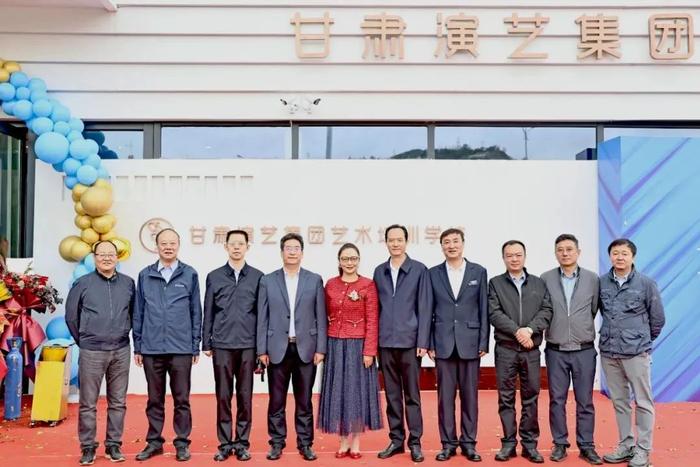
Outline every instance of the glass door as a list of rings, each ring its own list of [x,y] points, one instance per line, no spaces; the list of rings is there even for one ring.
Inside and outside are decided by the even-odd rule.
[[[1,261],[6,257],[19,257],[24,255],[24,208],[26,201],[26,167],[24,167],[25,153],[26,130],[0,121],[0,249]]]

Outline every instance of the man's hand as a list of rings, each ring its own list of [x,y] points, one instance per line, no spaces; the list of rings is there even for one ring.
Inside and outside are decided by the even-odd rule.
[[[258,358],[262,364],[266,367],[269,365],[269,356],[266,354],[261,354],[263,355],[259,355]]]
[[[135,363],[138,367],[142,367],[143,365],[143,358],[141,354],[134,354],[134,361]]]
[[[485,356],[485,355],[489,352],[481,350],[483,351],[479,351],[479,358],[481,358]]]
[[[199,355],[193,355],[192,360],[192,364],[197,364],[199,360]]]
[[[418,347],[417,349],[416,356],[421,358],[426,355],[427,351],[427,349]]]
[[[365,368],[370,368],[372,365],[374,361],[374,357],[372,356],[365,356],[367,355],[363,356],[363,363]]]
[[[203,351],[204,355],[208,356],[206,357],[211,357],[213,353],[212,351]]]
[[[314,365],[319,365],[324,359],[324,354],[320,353],[316,353],[315,352],[313,361]]]
[[[528,328],[524,327],[520,328],[516,331],[515,336],[520,345],[521,345],[527,348],[526,344],[529,340],[531,342],[532,331]]]

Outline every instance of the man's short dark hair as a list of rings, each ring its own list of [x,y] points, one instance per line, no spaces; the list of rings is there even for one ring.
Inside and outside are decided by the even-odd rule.
[[[172,232],[177,236],[178,240],[179,243],[180,239],[180,236],[178,232],[175,229],[168,227],[161,230],[156,234],[155,239],[156,245],[158,242],[159,238],[161,234],[168,231]]]
[[[522,241],[518,240],[509,240],[504,243],[502,247],[502,256],[504,255],[505,249],[506,247],[514,245],[518,245],[522,246],[524,254],[525,252],[526,254],[526,249],[525,245]]]
[[[617,246],[626,246],[631,250],[632,256],[636,256],[637,250],[636,246],[630,239],[626,238],[619,238],[612,241],[608,247],[608,256],[612,249]]]
[[[226,239],[227,244],[229,240],[229,238],[233,235],[242,235],[245,239],[246,245],[249,241],[248,233],[246,231],[238,229],[234,229],[227,232]]]
[[[393,224],[391,225],[385,229],[385,241],[389,240],[388,239],[388,235],[389,231],[395,229],[399,229],[403,231],[405,240],[408,241],[408,231],[406,227],[402,225],[398,224]]]
[[[304,249],[304,243],[303,238],[300,234],[292,232],[286,234],[281,238],[280,243],[280,249],[283,250],[286,242],[292,240],[296,240],[300,243],[302,252]]]
[[[439,239],[440,243],[442,243],[443,239],[449,235],[458,234],[461,238],[464,243],[465,238],[464,233],[461,229],[453,228],[449,228],[442,232]]]
[[[577,238],[572,234],[566,234],[566,233],[558,236],[555,240],[555,246],[564,241],[571,241],[575,243],[577,249],[578,247],[579,249],[579,243]]]
[[[104,243],[112,245],[112,246],[117,254],[118,254],[118,249],[115,243],[110,240],[101,240],[95,243],[94,242],[92,249],[93,253],[95,253],[96,252],[99,245]]]

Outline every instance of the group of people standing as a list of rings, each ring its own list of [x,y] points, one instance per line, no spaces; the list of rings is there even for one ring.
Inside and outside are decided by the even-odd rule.
[[[506,272],[489,280],[485,268],[464,258],[464,232],[447,228],[439,238],[445,261],[429,269],[406,254],[408,229],[396,224],[386,228],[384,239],[391,258],[375,268],[373,279],[359,276],[360,250],[349,242],[338,250],[338,275],[323,285],[322,277],[301,267],[305,240],[292,232],[279,241],[283,267],[267,275],[247,264],[248,234],[240,229],[226,233],[227,264],[207,274],[203,313],[197,271],[178,259],[179,235],[170,228],[156,234],[159,260],[141,271],[136,282],[116,270],[116,247],[107,240],[95,244],[96,271],[77,280],[66,302],[66,323],[81,350],[79,432],[82,454],[80,465],[92,465],[96,455],[96,405],[102,380],[106,377],[108,410],[105,455],[113,461],[124,461],[121,445],[131,353],[128,333],[132,332],[135,364],[144,368],[148,389],[146,446],[135,458],[142,461],[163,453],[164,404],[167,374],[173,399],[176,460],[188,461],[192,418],[189,401],[192,365],[198,363],[200,349],[213,360],[217,409],[218,462],[233,456],[242,461],[250,459],[253,377],[257,371],[268,371],[270,396],[267,413],[269,460],[280,460],[287,440],[286,409],[288,387],[292,383],[297,451],[306,460],[315,460],[312,391],[318,366],[324,362],[316,428],[341,436],[336,458],[361,458],[359,433],[382,428],[378,370],[383,373],[390,444],[377,455],[382,460],[409,450],[412,462],[424,461],[421,445],[423,429],[419,380],[422,356],[436,361],[439,433],[442,446],[435,459],[444,462],[457,454],[457,448],[471,462],[483,460],[476,450],[480,359],[489,352],[490,328],[494,328],[499,413],[503,430],[502,447],[494,459],[504,462],[515,456],[519,433],[523,457],[537,464],[545,461],[537,449],[539,434],[537,404],[540,387],[540,346],[544,338],[550,398],[549,416],[554,446],[549,459],[563,461],[569,448],[565,404],[572,379],[576,404],[576,441],[582,458],[592,464],[629,462],[632,467],[648,466],[654,414],[650,380],[650,347],[664,324],[663,308],[655,283],[634,269],[635,245],[628,239],[616,239],[608,248],[613,268],[600,277],[578,266],[579,246],[575,236],[563,233],[554,241],[558,266],[537,278],[525,269],[526,249],[523,241],[510,240],[501,247]],[[617,450],[601,458],[594,449],[593,383],[597,359],[594,319],[599,309],[603,317],[598,348],[618,421],[619,439]],[[518,428],[515,410],[516,385],[519,381],[522,412]],[[636,403],[636,440],[631,419],[630,386]],[[460,433],[458,438],[454,405],[459,392]],[[231,412],[234,387],[236,398],[235,423]]]

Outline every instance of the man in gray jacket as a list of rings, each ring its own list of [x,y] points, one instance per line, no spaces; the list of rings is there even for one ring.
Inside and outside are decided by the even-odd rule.
[[[94,462],[98,445],[96,441],[96,406],[102,381],[107,376],[107,425],[105,445],[105,455],[113,462],[121,462],[126,459],[120,451],[126,410],[126,395],[129,377],[130,357],[129,333],[131,329],[135,288],[133,279],[116,271],[117,247],[109,241],[97,242],[94,248],[96,270],[78,279],[69,292],[66,303],[66,324],[81,352],[79,367],[80,390],[78,432],[82,453],[80,465],[90,465]]]
[[[600,342],[601,362],[615,411],[619,435],[619,442],[616,451],[603,457],[604,461],[610,463],[621,463],[627,461],[630,467],[649,467],[649,456],[652,446],[652,436],[654,424],[654,404],[650,376],[652,342],[658,337],[665,323],[664,309],[656,283],[636,270],[633,263],[638,249],[630,239],[620,238],[610,243],[608,251],[612,265],[611,270],[600,277],[600,294],[602,321],[600,332]],[[631,420],[630,387],[634,393],[637,439],[635,443]]]
[[[581,458],[593,465],[601,465],[602,461],[594,448],[593,436],[595,417],[595,410],[592,397],[597,355],[594,345],[595,335],[595,324],[594,319],[598,309],[599,282],[596,273],[578,266],[579,242],[573,234],[562,234],[555,239],[555,253],[559,266],[541,275],[549,291],[553,309],[552,321],[546,332],[546,347],[545,354],[550,395],[549,418],[554,446],[549,459],[560,463],[567,455],[566,451],[569,446],[566,418],[566,405],[570,383],[573,378],[573,386],[576,403],[576,439]]]

